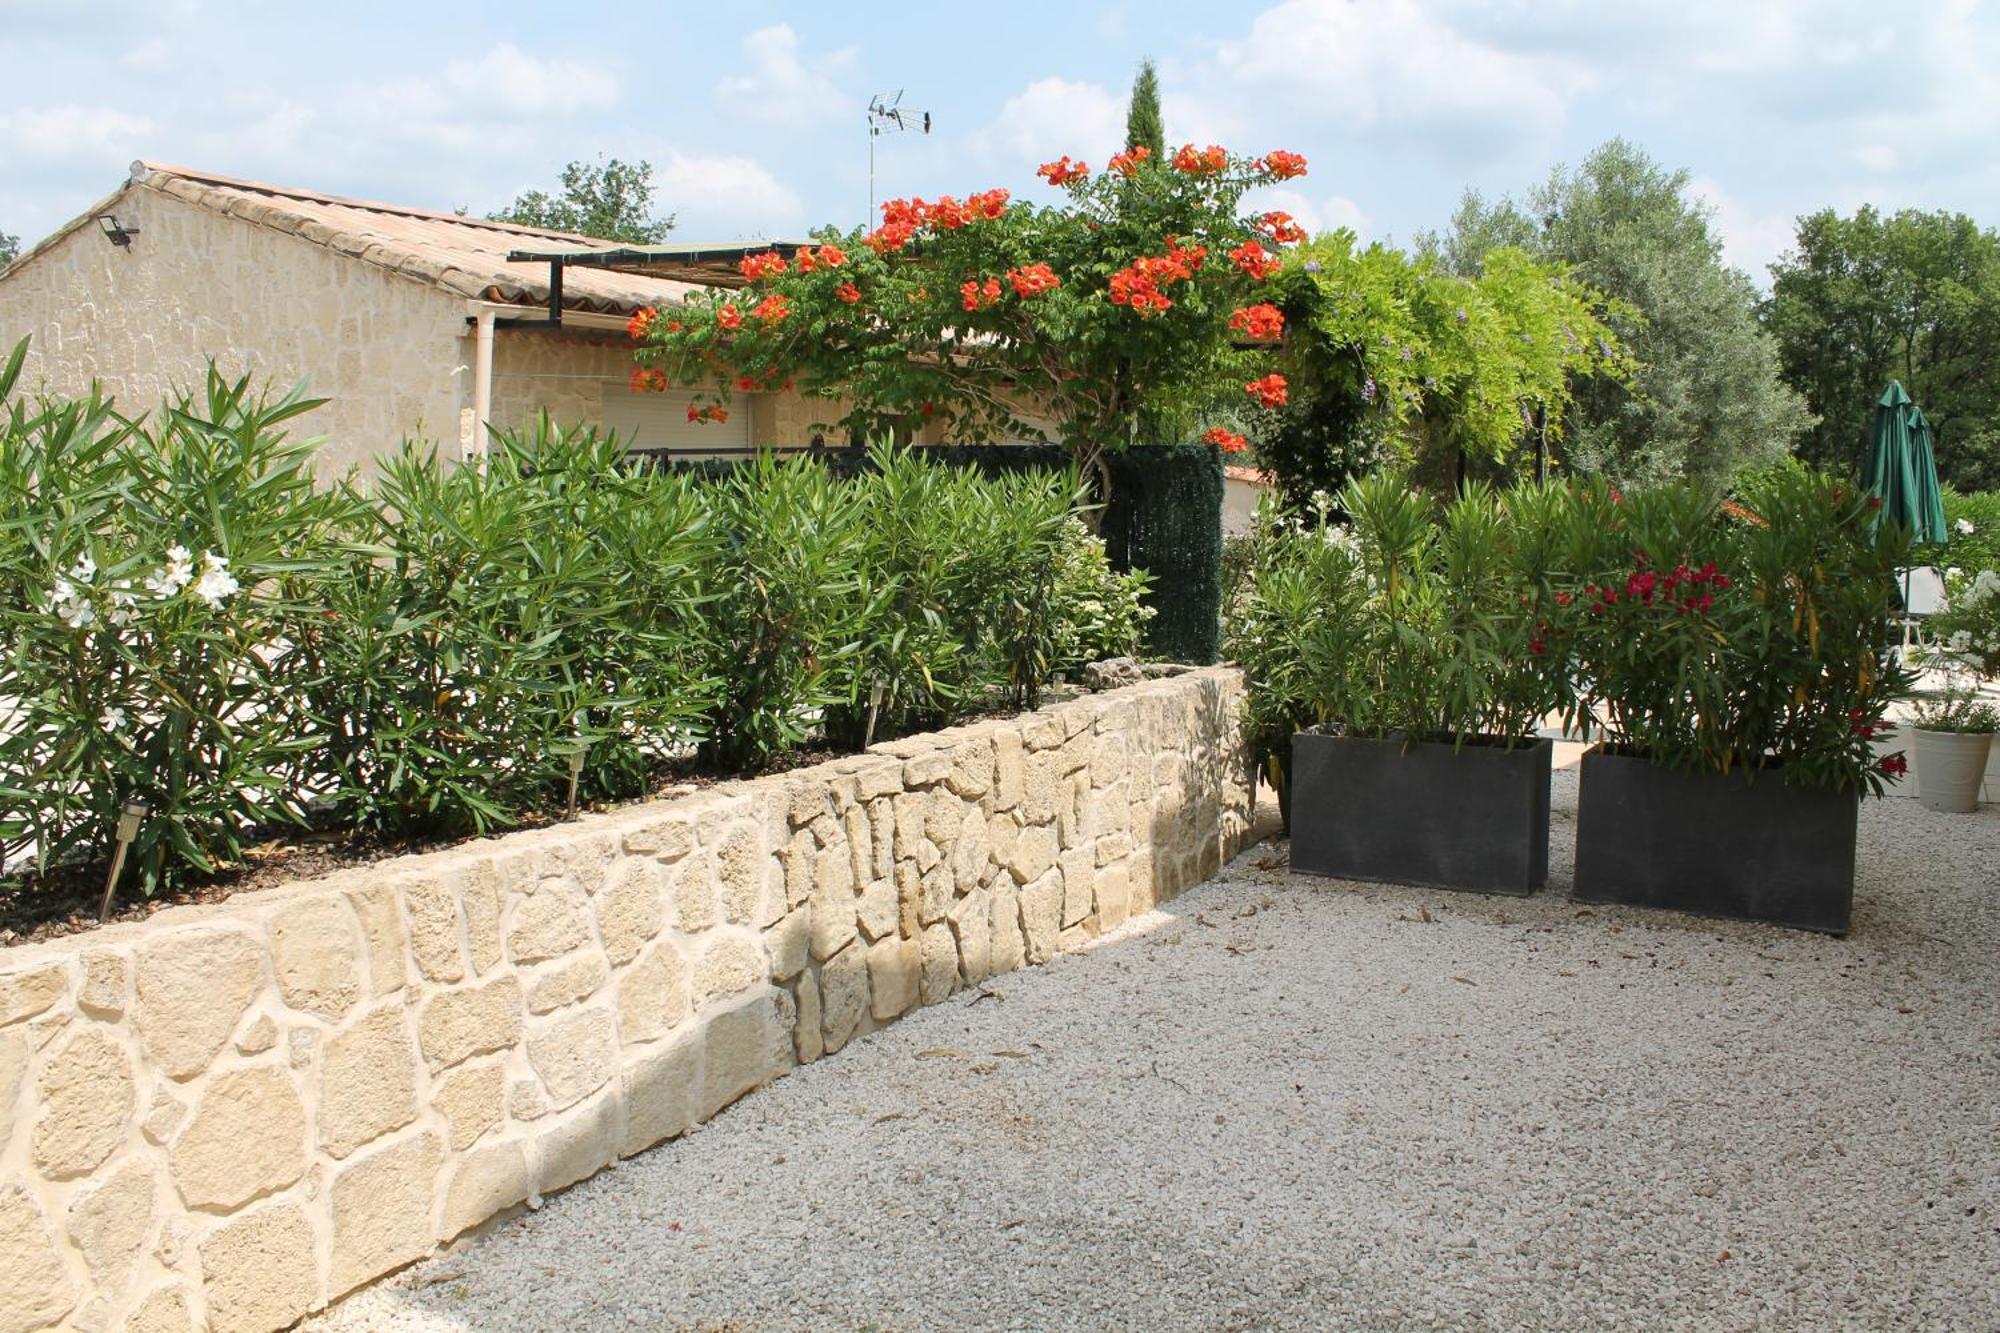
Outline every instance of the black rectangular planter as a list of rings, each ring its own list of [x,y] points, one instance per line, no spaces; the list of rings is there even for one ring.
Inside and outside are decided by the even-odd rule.
[[[1291,865],[1307,874],[1514,895],[1532,894],[1546,882],[1552,742],[1543,739],[1512,747],[1350,738],[1302,732],[1294,736],[1291,777]]]
[[[1585,753],[1581,767],[1574,896],[1582,901],[1627,904],[1772,923],[1839,935],[1850,928],[1859,799],[1854,792],[1787,786],[1777,772],[1692,773],[1664,768],[1635,756],[1593,749]]]

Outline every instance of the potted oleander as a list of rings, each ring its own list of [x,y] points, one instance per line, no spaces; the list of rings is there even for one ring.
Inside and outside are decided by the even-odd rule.
[[[1946,604],[1929,622],[1931,642],[1919,660],[1943,676],[1941,690],[1918,698],[1910,715],[1918,795],[1925,808],[1940,812],[1971,813],[1979,805],[1995,731],[2000,729],[2000,709],[1978,697],[1977,680],[2000,676],[2000,573],[1988,569],[1972,576],[1956,575],[1948,581]]]
[[[1592,483],[1574,491],[1563,560],[1574,582],[1564,614],[1577,691],[1569,723],[1600,740],[1582,759],[1574,888],[1575,897],[1750,919],[1842,935],[1851,921],[1858,801],[1904,770],[1902,754],[1876,755],[1886,711],[1910,683],[1892,651],[1891,592],[1907,543],[1886,525],[1877,533],[1870,499],[1842,480],[1788,464],[1747,478],[1735,500],[1718,500],[1693,487],[1663,487],[1628,496]]]
[[[1561,702],[1548,613],[1553,595],[1537,577],[1553,511],[1550,492],[1524,489],[1503,497],[1481,489],[1442,508],[1392,475],[1354,481],[1337,500],[1349,523],[1333,524],[1326,509],[1295,532],[1286,554],[1261,572],[1252,598],[1261,598],[1271,639],[1250,683],[1252,716],[1291,726],[1290,798],[1291,866],[1302,873],[1505,894],[1531,894],[1546,881],[1551,742],[1536,735],[1540,719]]]

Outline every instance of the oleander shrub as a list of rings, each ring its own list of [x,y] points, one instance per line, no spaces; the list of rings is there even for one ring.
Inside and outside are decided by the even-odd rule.
[[[303,822],[319,746],[305,703],[313,665],[296,650],[305,626],[325,617],[327,581],[341,569],[350,498],[313,486],[310,439],[287,439],[282,426],[317,404],[296,394],[273,398],[210,371],[201,390],[172,397],[150,415],[126,419],[98,394],[70,402],[14,397],[25,342],[0,376],[0,677],[0,849],[39,868],[108,855],[121,804],[135,798],[151,806],[129,854],[132,878],[147,894],[236,861],[257,829]]]

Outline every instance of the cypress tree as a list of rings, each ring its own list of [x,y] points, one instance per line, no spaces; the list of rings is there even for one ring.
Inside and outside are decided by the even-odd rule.
[[[1126,133],[1126,149],[1143,145],[1150,150],[1155,161],[1163,161],[1165,154],[1165,137],[1160,107],[1158,83],[1154,64],[1149,58],[1142,63],[1134,84],[1129,105]]]

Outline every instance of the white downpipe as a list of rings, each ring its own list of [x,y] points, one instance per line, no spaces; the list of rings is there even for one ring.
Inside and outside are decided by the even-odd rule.
[[[473,401],[473,435],[468,447],[468,461],[475,459],[483,461],[486,455],[491,404],[495,325],[495,311],[490,308],[482,308],[476,313]]]

